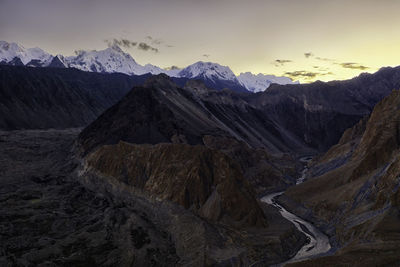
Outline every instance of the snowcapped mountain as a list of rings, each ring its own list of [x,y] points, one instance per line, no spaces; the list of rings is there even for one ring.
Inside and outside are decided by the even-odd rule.
[[[70,67],[79,69],[84,71],[97,72],[104,72],[111,73],[118,72],[130,75],[142,75],[147,73],[156,74],[169,72],[156,66],[149,64],[143,66],[139,64],[132,58],[130,54],[126,53],[119,47],[115,45],[99,51],[94,50],[88,51],[82,50],[76,51],[74,56],[65,57],[61,55],[53,56],[39,48],[29,48],[27,49],[22,46],[15,43],[9,43],[4,41],[0,41],[0,62],[7,63],[14,65],[21,65],[20,60],[23,65],[34,67]]]
[[[199,61],[181,70],[178,74],[179,77],[188,78],[190,79],[195,78],[206,78],[212,80],[221,80],[238,81],[235,75],[229,67],[220,65],[216,63]]]
[[[229,67],[220,65],[216,63],[199,61],[181,70],[177,75],[178,77],[192,79],[201,79],[208,87],[220,90],[226,88],[232,89],[232,90],[240,92],[247,92],[246,88],[241,85],[235,75]]]
[[[75,52],[76,54],[75,56],[67,57],[66,61],[69,67],[73,67],[84,71],[101,72],[119,72],[127,74],[134,74],[138,75],[145,74],[143,67],[137,63],[129,54],[122,51],[117,45],[98,51],[95,50],[89,51],[80,50]]]
[[[300,83],[298,81],[294,82],[289,78],[287,77],[279,77],[272,75],[265,75],[260,73],[256,75],[249,72],[245,72],[247,73],[242,73],[237,77],[240,84],[244,86],[247,90],[255,93],[258,92],[265,91],[272,83],[279,84],[296,84]]]
[[[219,90],[226,88],[241,92],[257,92],[264,91],[271,83],[286,84],[291,84],[295,83],[289,77],[278,77],[271,75],[265,75],[261,74],[255,75],[249,72],[242,73],[237,77],[230,68],[216,63],[199,61],[182,69],[175,67],[164,69],[151,64],[141,65],[134,60],[131,55],[123,51],[119,46],[115,45],[109,47],[103,50],[92,50],[88,51],[82,50],[76,51],[74,56],[65,57],[61,55],[53,56],[39,48],[26,48],[16,43],[9,43],[4,41],[0,41],[0,64],[19,65],[34,67],[76,68],[83,71],[113,73],[122,73],[130,75],[143,75],[149,73],[155,75],[164,73],[172,77],[203,80],[206,86]]]
[[[4,41],[0,41],[0,62],[6,62],[6,63],[10,62],[15,58],[19,58],[21,62],[25,65],[33,60],[37,60],[37,63],[40,63],[41,66],[45,66],[49,64],[53,57],[48,53],[39,48],[26,48],[16,43],[9,43]]]

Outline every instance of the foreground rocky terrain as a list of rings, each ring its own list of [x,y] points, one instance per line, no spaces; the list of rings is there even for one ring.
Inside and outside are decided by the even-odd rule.
[[[362,120],[352,128],[346,131],[338,144],[330,149],[326,154],[315,160],[310,171],[311,177],[304,183],[298,186],[290,188],[280,200],[281,203],[304,218],[312,220],[329,234],[337,249],[334,255],[299,264],[306,266],[310,264],[319,265],[398,266],[399,261],[400,249],[400,208],[399,204],[400,172],[400,159],[399,155],[400,143],[400,91],[393,91],[390,95],[376,105],[370,117]]]
[[[40,264],[53,266],[123,265],[128,266],[134,263],[150,265],[173,265],[179,261],[174,245],[169,234],[157,227],[149,220],[147,207],[138,205],[127,205],[110,196],[86,188],[74,177],[73,170],[77,166],[70,161],[72,144],[80,129],[58,131],[22,131],[0,132],[0,144],[2,155],[0,162],[1,168],[0,231],[0,266],[36,266]]]
[[[249,265],[253,262],[258,262],[262,265],[280,262],[294,254],[305,241],[292,225],[280,217],[275,209],[267,206],[260,206],[268,226],[240,228],[211,223],[192,212],[172,202],[152,199],[126,188],[116,187],[96,176],[78,175],[76,169],[81,163],[74,158],[73,145],[80,129],[70,130],[40,130],[0,132],[0,148],[2,152],[0,163],[1,176],[0,223],[0,261],[2,266],[31,266],[41,264],[63,266],[88,266],[92,265],[115,266],[201,266],[213,264],[222,265]]]

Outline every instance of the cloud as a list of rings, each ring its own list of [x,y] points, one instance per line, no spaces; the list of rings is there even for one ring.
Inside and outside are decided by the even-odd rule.
[[[179,67],[174,65],[170,67],[166,67],[165,70],[177,70],[182,68]]]
[[[159,45],[163,43],[163,41],[161,39],[152,37],[153,36],[146,36],[146,39],[150,41],[151,43],[152,44]]]
[[[127,48],[131,48],[135,47],[140,50],[147,51],[149,51],[157,53],[159,52],[159,49],[145,42],[138,42],[122,38],[120,39],[112,38],[114,39],[108,39],[104,40],[107,44],[110,47],[116,45],[120,47]],[[148,39],[147,36],[146,39]]]
[[[314,57],[318,60],[328,62],[333,62],[336,60],[327,58],[319,57]]]
[[[293,80],[301,78],[307,80],[312,80],[318,76],[333,75],[333,73],[331,72],[315,72],[302,70],[302,71],[285,72],[283,76],[287,76]]]
[[[139,49],[145,51],[151,51],[157,53],[160,51],[157,48],[153,47],[150,45],[144,42],[140,42],[137,47]]]
[[[203,54],[202,56],[207,58],[211,56],[208,54]]]
[[[278,59],[273,62],[271,63],[277,67],[279,67],[285,65],[285,64],[293,62],[292,60],[288,60]]]
[[[161,45],[163,44],[164,46],[170,48],[175,46],[173,45],[172,45],[165,43],[162,39],[153,37],[149,35],[144,38],[148,40],[149,40],[150,44],[157,46]]]
[[[315,78],[319,74],[318,72],[300,71],[294,71],[292,72],[285,72],[284,75],[289,77],[292,78],[305,78],[310,79]]]
[[[357,63],[350,62],[347,62],[343,63],[339,63],[337,64],[344,68],[353,69],[364,70],[369,69],[369,67],[361,65]]]
[[[327,71],[330,69],[326,67],[318,66],[314,65],[313,67],[314,69],[318,69],[320,71]]]
[[[313,57],[314,56],[313,53],[309,52],[305,53],[304,52],[304,56],[307,58]]]
[[[137,42],[126,39],[117,39],[116,38],[109,40],[110,39],[105,40],[105,41],[109,47],[114,46],[112,45],[117,45],[121,47],[128,48],[135,47],[137,44]]]

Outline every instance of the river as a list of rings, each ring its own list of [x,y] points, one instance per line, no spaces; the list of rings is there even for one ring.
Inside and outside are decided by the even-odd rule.
[[[321,254],[328,252],[331,248],[328,237],[318,229],[310,222],[304,220],[292,213],[288,211],[276,202],[276,198],[284,193],[284,191],[280,192],[274,193],[262,197],[261,201],[274,206],[274,207],[278,208],[282,216],[293,223],[299,231],[306,235],[309,241],[309,242],[300,249],[295,256],[287,261],[277,265],[278,266],[282,266],[288,263],[296,262],[315,257]],[[307,158],[302,158],[301,160],[305,165],[301,176],[297,179],[296,184],[299,184],[303,182],[308,169],[306,163],[311,159]]]

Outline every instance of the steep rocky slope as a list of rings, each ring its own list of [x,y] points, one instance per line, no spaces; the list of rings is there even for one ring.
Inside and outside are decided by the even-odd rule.
[[[243,226],[267,226],[263,212],[256,202],[253,191],[242,175],[239,166],[223,153],[200,146],[193,146],[182,144],[135,145],[121,142],[116,145],[104,146],[89,155],[87,159],[87,167],[118,182],[144,191],[150,195],[162,200],[169,200],[193,211],[203,217],[215,222],[220,221],[228,224],[232,223]]]
[[[329,151],[313,165],[314,173],[319,175],[298,186],[289,189],[281,200],[286,206],[304,216],[312,219],[332,236],[340,249],[332,256],[315,260],[314,264],[332,264],[336,263],[347,264],[387,265],[398,263],[400,239],[399,235],[400,229],[400,211],[399,200],[400,190],[400,91],[393,91],[390,95],[377,104],[366,124],[366,119],[344,133],[340,143]],[[303,203],[300,207],[297,203]]]
[[[322,82],[318,81],[310,84],[290,85],[272,85],[266,92],[250,95],[248,97],[248,101],[264,112],[270,120],[280,125],[282,129],[293,134],[307,145],[320,151],[325,151],[338,142],[342,134],[347,128],[351,127],[355,124],[362,118],[370,113],[375,105],[393,90],[400,88],[400,67],[392,68],[384,68],[373,74],[364,73],[359,76],[349,80],[341,81]]]

